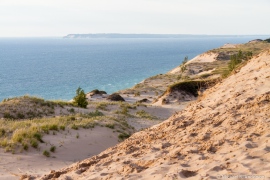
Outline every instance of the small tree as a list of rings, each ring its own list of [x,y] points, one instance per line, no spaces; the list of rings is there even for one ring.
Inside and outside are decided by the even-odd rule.
[[[84,89],[83,91],[79,86],[78,89],[76,91],[76,96],[72,99],[74,99],[74,103],[80,107],[85,108],[87,107],[88,103],[86,98],[86,94],[84,93]]]
[[[186,69],[186,64],[188,61],[188,56],[186,56],[183,61],[181,65],[180,64],[181,72],[182,74],[187,68]]]

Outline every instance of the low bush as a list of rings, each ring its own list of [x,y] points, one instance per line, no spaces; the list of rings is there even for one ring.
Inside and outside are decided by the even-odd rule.
[[[151,119],[156,119],[158,118],[154,116],[143,110],[139,110],[141,111],[137,111],[136,114],[137,115],[142,118],[150,119],[153,120]]]
[[[38,148],[38,143],[36,139],[32,139],[31,138],[30,143],[33,148]]]
[[[36,133],[32,136],[40,142],[43,143],[45,142],[42,140],[42,135],[40,133]]]
[[[78,130],[80,128],[75,124],[74,123],[71,127],[71,129]]]
[[[51,146],[50,150],[51,152],[55,152],[56,148],[56,146]]]
[[[266,39],[263,41],[270,43],[270,38]]]
[[[222,73],[222,77],[225,78],[230,75],[232,71],[233,71],[244,61],[251,59],[253,54],[251,51],[244,52],[243,53],[240,49],[237,54],[231,55],[230,60],[230,62],[228,64],[228,69],[227,69]]]
[[[107,127],[111,129],[114,129],[115,128],[115,124],[106,124],[105,127]]]
[[[183,91],[196,97],[198,96],[198,91],[202,88],[207,88],[215,83],[213,82],[215,81],[207,81],[201,80],[203,81],[185,81],[173,84],[174,85],[169,86],[166,92],[169,93],[173,92],[174,91]]]
[[[0,128],[0,137],[5,136],[6,132],[5,129]]]
[[[130,134],[128,134],[124,132],[122,132],[122,133],[118,135],[118,138],[122,140],[124,140],[130,137]]]
[[[87,114],[91,117],[103,116],[104,114],[101,112],[97,110],[93,111],[95,112],[91,112]]]
[[[98,109],[102,110],[107,111],[107,108],[108,104],[104,102],[101,102],[97,104],[96,109]]]
[[[50,153],[46,150],[44,150],[43,153],[44,156],[49,157],[50,157]]]

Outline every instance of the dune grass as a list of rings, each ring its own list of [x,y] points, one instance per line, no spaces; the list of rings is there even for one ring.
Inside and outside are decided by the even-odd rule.
[[[55,109],[58,107],[63,110],[66,107],[73,107],[75,106],[71,103],[67,102],[58,100],[56,101],[48,101],[38,97],[26,96],[28,95],[24,96],[5,99],[0,103],[0,117],[2,117],[6,119],[29,119],[40,118],[46,116],[53,116],[55,113]]]
[[[137,111],[136,114],[139,118],[143,118],[152,120],[157,119],[159,119],[155,116],[154,116],[147,112],[143,110],[139,110],[141,111]]]
[[[56,134],[57,132],[69,130],[69,129],[78,130],[81,128],[85,129],[94,128],[96,125],[103,126],[113,129],[119,129],[123,132],[129,134],[133,132],[133,128],[128,125],[124,115],[110,116],[106,116],[101,112],[97,110],[89,113],[81,114],[76,114],[67,116],[63,116],[48,118],[40,118],[21,120],[0,119],[0,147],[4,148],[6,152],[10,152],[14,153],[19,152],[26,151],[30,148],[39,149],[39,144],[44,143],[43,138],[46,134]],[[129,106],[123,105],[121,105],[126,108]]]
[[[42,138],[45,134],[49,134],[54,131],[62,131],[67,129],[71,129],[72,127],[83,128],[92,128],[96,125],[96,121],[103,120],[104,116],[96,116],[92,117],[92,115],[84,116],[77,115],[75,116],[67,116],[51,118],[46,118],[27,120],[20,121],[8,120],[0,120],[0,146],[4,148],[7,151],[15,151],[19,149],[22,150],[28,150],[29,147],[38,148],[38,144],[43,142]]]

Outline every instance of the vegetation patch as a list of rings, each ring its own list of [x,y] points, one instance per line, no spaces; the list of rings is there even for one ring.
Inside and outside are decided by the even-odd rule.
[[[99,102],[98,104],[97,102],[96,109],[104,110],[102,111],[107,111],[108,110],[107,107],[109,104],[105,102]]]
[[[60,130],[66,130],[67,128],[74,129],[79,129],[80,127],[85,128],[93,128],[97,122],[94,121],[99,120],[101,121],[106,118],[101,116],[93,117],[85,117],[79,114],[75,116],[66,116],[51,118],[46,118],[27,120],[18,121],[10,120],[0,120],[0,146],[7,149],[5,151],[15,151],[20,148],[27,151],[29,147],[38,148],[38,144],[44,142],[42,138],[44,134],[48,134],[52,131],[55,132]]]
[[[130,137],[130,134],[128,134],[124,132],[123,132],[119,134],[118,137],[120,140],[124,140]]]
[[[270,38],[266,39],[264,41],[268,43],[270,43]]]
[[[66,105],[66,107],[74,107],[74,105],[68,102],[60,101],[47,101],[41,98],[29,96],[24,96],[5,99],[0,103],[0,117],[7,119],[17,120],[18,119],[31,119],[38,118],[55,115],[55,108],[58,107],[61,109],[64,109]]]
[[[94,117],[101,116],[105,115],[103,113],[97,110],[93,111],[95,112],[91,112],[87,114],[89,117]]]
[[[214,85],[216,81],[212,80],[202,80],[200,81],[185,81],[177,83],[174,84],[168,87],[167,92],[168,93],[170,93],[176,91],[183,91],[196,97],[198,96],[198,91],[201,89],[205,89],[210,87]]]
[[[115,128],[115,124],[106,124],[105,127],[107,127],[111,129],[114,129]]]
[[[49,152],[46,150],[44,150],[43,153],[44,156],[49,157],[50,157],[50,152]]]
[[[56,148],[56,146],[51,146],[50,151],[51,152],[55,152]]]
[[[74,104],[80,107],[85,108],[86,108],[88,104],[86,96],[86,94],[85,94],[83,89],[79,87],[76,91],[76,96],[72,99],[74,100]]]
[[[141,111],[137,111],[136,114],[138,116],[141,118],[152,119],[150,120],[155,119],[159,119],[155,116],[154,116],[147,112],[143,110],[139,110]]]
[[[223,71],[222,77],[224,78],[228,77],[231,73],[232,71],[236,71],[234,70],[239,67],[243,62],[247,62],[247,60],[251,59],[253,55],[254,54],[250,51],[244,52],[243,53],[240,49],[237,54],[231,55],[230,60],[228,64],[228,68]]]

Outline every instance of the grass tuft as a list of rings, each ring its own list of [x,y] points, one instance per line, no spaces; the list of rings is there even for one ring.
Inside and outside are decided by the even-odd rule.
[[[56,148],[56,146],[51,146],[50,150],[51,152],[55,152]]]
[[[49,157],[50,157],[50,153],[46,150],[44,150],[43,153],[44,156]]]

